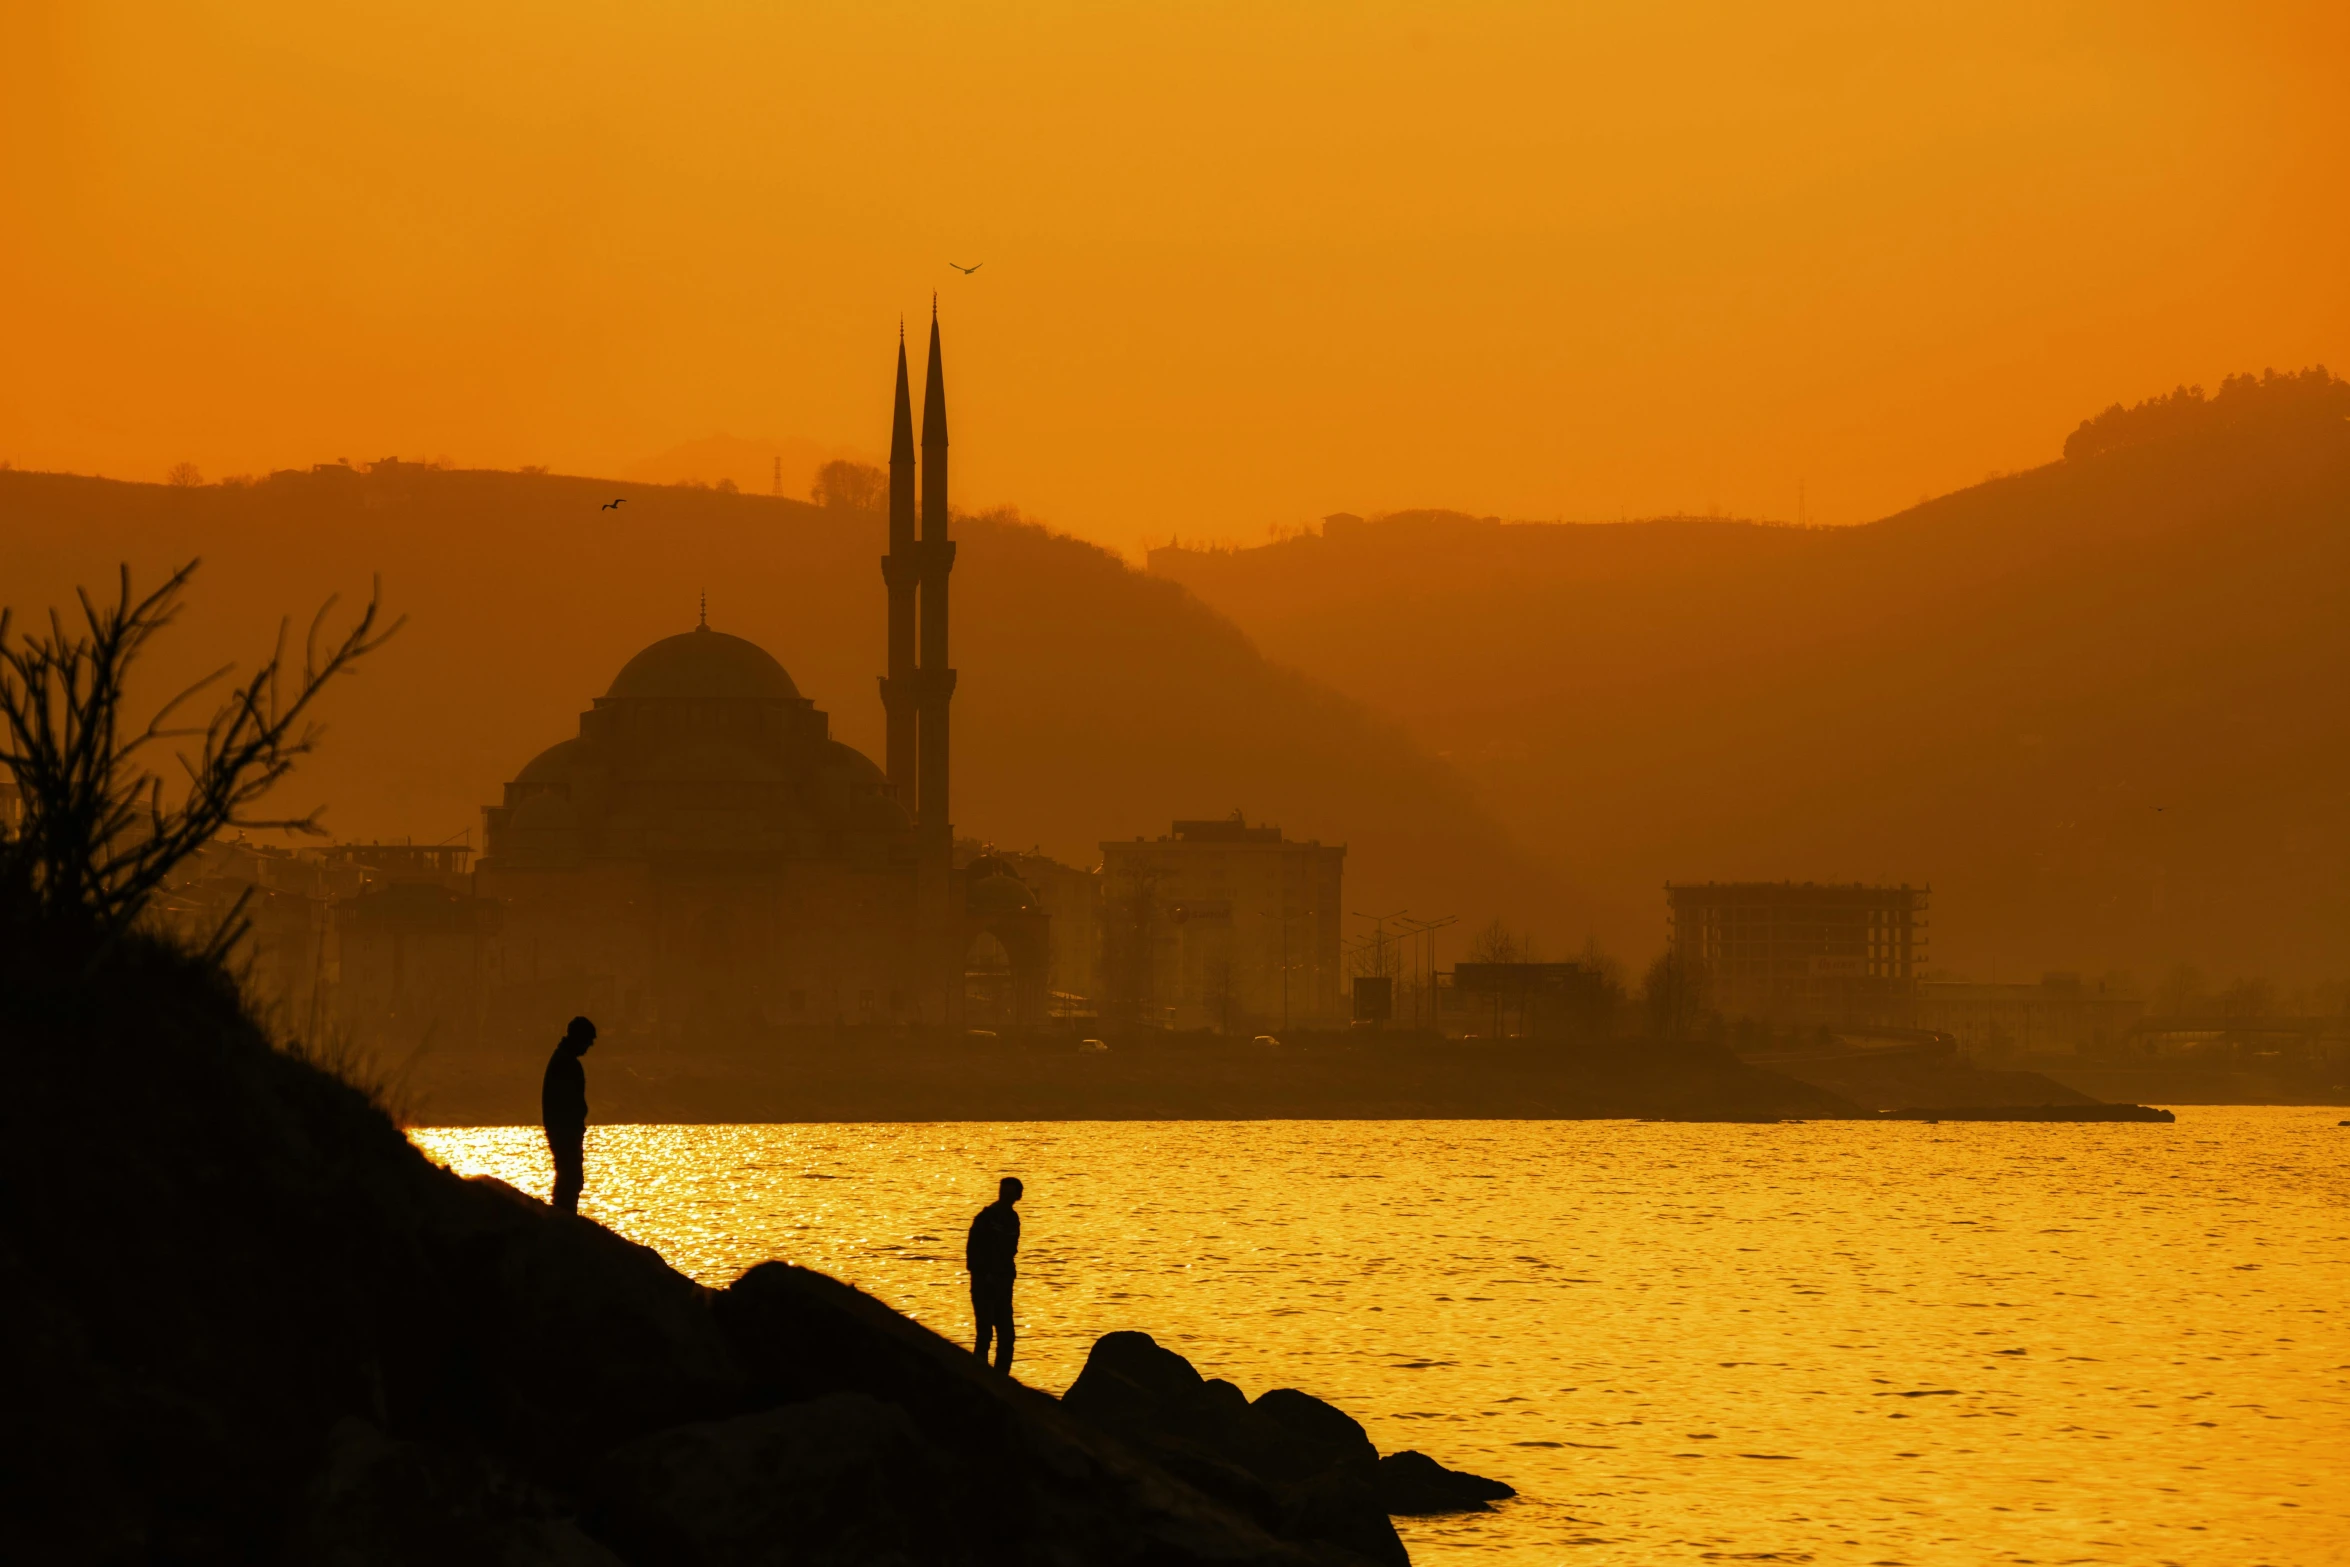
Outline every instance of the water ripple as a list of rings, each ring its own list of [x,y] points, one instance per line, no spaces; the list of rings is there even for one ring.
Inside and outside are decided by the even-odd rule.
[[[595,1127],[584,1210],[713,1285],[772,1255],[831,1271],[960,1341],[967,1331],[960,1234],[1003,1172],[1025,1179],[1021,1374],[1041,1386],[1065,1387],[1100,1332],[1139,1327],[1252,1392],[1288,1384],[1325,1396],[1361,1418],[1383,1450],[1413,1446],[1516,1484],[1525,1495],[1488,1515],[1400,1521],[1417,1562],[1499,1551],[1537,1562],[1799,1561],[1936,1567],[2008,1562],[2323,1563],[2350,1560],[2350,1508],[2332,1475],[2350,1432],[2350,1136],[2337,1109],[2183,1109],[2177,1126],[1324,1122]],[[550,1173],[535,1129],[420,1129],[417,1143],[454,1167],[543,1193]]]

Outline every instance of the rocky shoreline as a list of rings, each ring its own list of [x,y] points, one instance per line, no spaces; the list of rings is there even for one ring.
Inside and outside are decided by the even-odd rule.
[[[564,1564],[937,1563],[1403,1563],[1391,1516],[1491,1506],[1510,1490],[1417,1453],[1378,1454],[1353,1418],[1294,1388],[1245,1395],[1135,1331],[1107,1333],[1064,1398],[1021,1386],[854,1287],[778,1260],[714,1291],[688,1280],[649,1250],[488,1179],[462,1179],[425,1158],[368,1092],[270,1045],[216,968],[141,938],[92,952],[30,930],[0,943],[0,1026],[18,1090],[0,1100],[0,1355],[19,1431],[39,1433],[0,1474],[11,1542],[32,1559],[105,1563]],[[1472,1062],[1483,1092],[1565,1083],[1591,1114],[1660,1107],[1688,1119],[1865,1115],[1818,1089],[1720,1057],[1610,1064],[1495,1050]],[[2167,1120],[2137,1106],[2062,1105],[1897,1112],[1901,1119]],[[1327,1082],[1331,1063],[1299,1051],[1282,1061],[1211,1062],[1277,1085]],[[1016,1056],[968,1055],[969,1075],[1002,1077]],[[1496,1111],[1545,1113],[1530,1095]]]
[[[461,1179],[424,1158],[365,1094],[269,1046],[216,973],[167,948],[127,942],[96,966],[32,942],[0,956],[0,1026],[22,1087],[0,1104],[0,1349],[19,1431],[40,1433],[0,1474],[12,1545],[32,1559],[81,1562],[421,1564],[1019,1563],[1400,1563],[1387,1508],[1480,1504],[1503,1491],[1411,1454],[1380,1459],[1346,1415],[1293,1390],[1216,1393],[1223,1426],[1199,1426],[1166,1383],[1221,1389],[1163,1350],[1138,1374],[1137,1335],[1111,1335],[1066,1402],[992,1373],[969,1353],[845,1284],[780,1261],[757,1266],[722,1291],[695,1285],[646,1249],[487,1179]],[[1155,1428],[1112,1389],[1151,1391],[1166,1419]]]

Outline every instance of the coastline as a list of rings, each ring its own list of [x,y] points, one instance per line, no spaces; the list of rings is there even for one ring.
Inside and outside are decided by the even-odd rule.
[[[2003,1107],[2099,1112],[2098,1102],[2037,1073],[1984,1071],[1959,1062],[1905,1063],[1900,1073],[1864,1080],[1748,1061],[1715,1044],[1656,1041],[1447,1041],[1410,1033],[1294,1035],[1277,1047],[1224,1036],[1167,1034],[1119,1037],[1092,1051],[1066,1035],[947,1041],[899,1034],[812,1033],[723,1048],[680,1049],[621,1039],[599,1046],[588,1067],[598,1122],[681,1124],[1205,1120],[1626,1119],[1700,1121],[1868,1119],[1889,1111]],[[415,1057],[400,1077],[410,1124],[451,1127],[536,1124],[543,1050],[513,1047]]]
[[[812,1035],[739,1048],[665,1051],[621,1040],[590,1058],[590,1090],[597,1120],[683,1124],[769,1122],[1357,1119],[1829,1119],[1866,1114],[1840,1094],[1746,1063],[1718,1045],[1640,1042],[1593,1047],[1553,1041],[1445,1042],[1408,1034],[1292,1036],[1278,1047],[1207,1034],[1118,1037],[1094,1051],[1067,1037],[941,1041],[917,1037]],[[414,1124],[460,1126],[535,1123],[543,1049],[419,1056],[403,1080]]]

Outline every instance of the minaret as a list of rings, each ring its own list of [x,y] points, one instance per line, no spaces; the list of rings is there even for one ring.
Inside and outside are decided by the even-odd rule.
[[[920,644],[917,825],[919,854],[937,874],[941,892],[952,861],[952,826],[949,816],[949,704],[955,685],[955,671],[948,666],[948,580],[955,557],[955,546],[948,536],[948,440],[940,338],[934,297],[921,436]]]
[[[880,682],[886,718],[885,776],[900,803],[911,810],[915,802],[917,757],[916,609],[921,573],[916,540],[916,461],[906,352],[901,324],[890,457],[889,548],[881,563],[888,596],[887,673]]]
[[[948,537],[948,443],[940,336],[934,295],[921,438],[920,639],[916,829],[918,942],[936,999],[922,1010],[957,1035],[964,1021],[964,961],[966,940],[958,929],[959,901],[953,871],[953,829],[949,813],[949,705],[957,676],[948,663],[948,582],[957,547]]]

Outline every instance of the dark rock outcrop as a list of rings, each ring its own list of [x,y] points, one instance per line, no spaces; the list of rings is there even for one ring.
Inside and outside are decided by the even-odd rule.
[[[1382,1457],[1377,1464],[1381,1503],[1392,1516],[1414,1516],[1490,1510],[1490,1503],[1517,1495],[1514,1488],[1502,1482],[1447,1467],[1417,1450],[1407,1450]]]
[[[904,1409],[860,1393],[843,1392],[717,1422],[670,1428],[621,1447],[607,1459],[597,1491],[612,1533],[633,1545],[640,1559],[691,1567],[695,1564],[933,1562],[971,1559],[971,1542],[954,1505],[954,1465],[920,1431]]]
[[[1356,1564],[1395,1557],[1273,1531],[855,1290],[817,1274],[772,1263],[715,1292],[674,1273],[651,1251],[488,1180],[465,1181],[429,1163],[359,1091],[268,1046],[224,981],[202,964],[144,940],[78,947],[0,910],[0,1036],[12,1087],[0,1100],[0,1373],[15,1430],[40,1434],[0,1466],[0,1511],[12,1555],[53,1562],[457,1567],[475,1561],[560,1567],[757,1562]]]
[[[585,1532],[566,1503],[479,1453],[390,1438],[366,1421],[342,1420],[330,1434],[324,1459],[291,1521],[286,1555],[293,1560],[345,1567],[400,1567],[411,1562],[528,1563],[536,1567],[625,1567],[623,1561]]]
[[[939,1459],[928,1502],[953,1523],[950,1533],[920,1535],[910,1560],[980,1564],[1034,1558],[1047,1549],[1072,1562],[1185,1561],[1213,1541],[1215,1550],[1277,1551],[1267,1519],[1227,1511],[1228,1500],[1181,1470],[1170,1472],[1044,1393],[1024,1388],[989,1370],[963,1346],[952,1345],[860,1291],[822,1274],[780,1262],[752,1269],[715,1300],[716,1316],[748,1371],[759,1398],[793,1406],[855,1393],[905,1413]],[[1336,1561],[1356,1561],[1346,1534],[1306,1527],[1282,1536]]]
[[[1127,1331],[1105,1335],[1095,1343],[1082,1372],[1063,1397],[1064,1406],[1134,1443],[1175,1473],[1288,1539],[1332,1542],[1377,1561],[1401,1564],[1409,1561],[1381,1499],[1378,1454],[1360,1424],[1331,1405],[1293,1389],[1274,1389],[1251,1401],[1231,1382],[1203,1379],[1184,1357],[1159,1345],[1146,1333]]]

